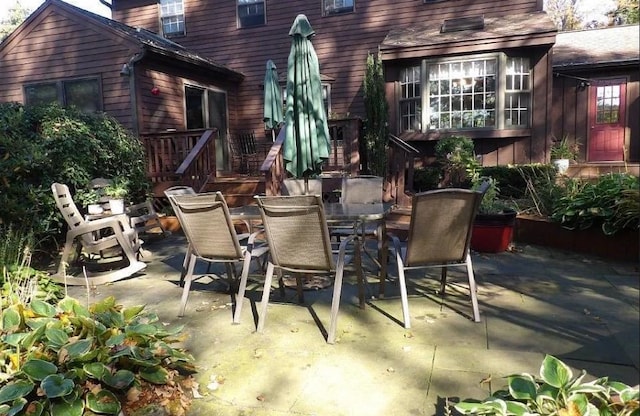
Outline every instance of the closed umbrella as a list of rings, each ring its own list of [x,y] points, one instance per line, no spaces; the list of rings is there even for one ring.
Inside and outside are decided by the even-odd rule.
[[[272,131],[272,139],[275,139],[274,131],[283,121],[282,96],[278,80],[277,68],[272,60],[268,60],[266,64],[266,71],[264,81],[264,105],[263,120],[265,124],[265,129]]]
[[[326,115],[324,109],[318,59],[310,39],[315,33],[305,15],[301,14],[296,17],[289,34],[293,38],[288,60],[287,77],[287,96],[285,120],[286,137],[283,146],[283,157],[286,169],[293,177],[305,179],[305,193],[308,193],[308,178],[321,172],[323,163],[330,157],[330,139]]]

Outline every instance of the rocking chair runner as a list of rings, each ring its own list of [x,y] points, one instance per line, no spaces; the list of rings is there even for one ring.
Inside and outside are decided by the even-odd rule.
[[[78,210],[66,185],[58,183],[53,183],[51,188],[57,206],[68,226],[65,243],[57,274],[52,277],[54,281],[71,285],[85,285],[84,276],[77,277],[67,275],[66,270],[70,261],[74,244],[78,242],[85,253],[90,258],[98,258],[105,259],[107,253],[115,251],[122,258],[100,265],[105,267],[110,266],[110,270],[89,275],[91,283],[96,285],[116,281],[130,276],[142,270],[146,267],[145,263],[138,261],[137,254],[141,247],[142,241],[138,239],[137,231],[130,226],[127,215],[120,215],[98,219],[91,221],[86,221]],[[124,262],[129,264],[123,267]]]

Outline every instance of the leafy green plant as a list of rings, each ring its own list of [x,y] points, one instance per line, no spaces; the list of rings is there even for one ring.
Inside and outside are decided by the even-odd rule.
[[[435,147],[436,162],[442,167],[443,177],[441,187],[470,187],[473,182],[477,177],[480,165],[475,156],[473,140],[467,137],[461,136],[452,136],[439,140]]]
[[[370,53],[367,56],[364,86],[364,98],[366,115],[364,140],[366,149],[366,170],[370,173],[379,176],[385,176],[387,168],[388,116],[388,105],[385,93],[385,84],[381,52],[376,56]]]
[[[614,173],[600,176],[594,181],[567,178],[563,185],[563,195],[555,201],[552,216],[552,220],[559,222],[567,229],[586,229],[596,225],[601,226],[603,232],[608,235],[613,234],[624,228],[636,230],[640,229],[640,199],[638,199],[638,189],[640,189],[640,182],[637,177],[629,174]]]
[[[77,190],[73,196],[74,202],[82,206],[86,206],[99,203],[101,196],[100,192],[94,189],[86,189],[80,188],[82,189]]]
[[[580,143],[577,139],[572,143],[569,139],[569,137],[565,135],[560,140],[554,139],[552,141],[552,146],[550,152],[551,159],[564,159],[575,160],[579,152]]]
[[[54,306],[37,299],[28,304],[17,304],[3,310],[0,331],[0,397],[0,414],[32,414],[81,415],[91,412],[103,414],[117,414],[123,407],[133,405],[126,400],[140,401],[145,396],[145,402],[165,403],[174,400],[186,404],[180,381],[189,383],[194,369],[192,357],[181,349],[170,346],[180,340],[181,327],[165,329],[155,314],[144,312],[144,306],[124,308],[110,297],[87,308],[74,299],[65,298]],[[149,391],[156,392],[155,399],[149,396]],[[164,406],[176,406],[175,402]]]
[[[104,188],[103,191],[105,195],[114,199],[124,199],[129,193],[129,180],[122,178],[118,177],[113,179],[111,183]]]
[[[72,189],[81,189],[94,177],[126,177],[129,181],[130,199],[143,200],[150,188],[150,183],[146,175],[144,152],[141,142],[113,118],[104,114],[87,114],[73,108],[66,109],[56,105],[40,107],[31,107],[16,103],[0,103],[0,198],[0,224],[29,224],[34,232],[37,248],[45,244],[51,244],[63,237],[64,222],[59,215],[49,188],[53,182],[65,183]]]
[[[639,395],[638,388],[614,381],[609,381],[607,377],[588,382],[584,382],[586,371],[575,377],[567,365],[555,357],[547,355],[541,365],[539,378],[527,373],[508,376],[508,389],[495,392],[491,397],[480,402],[464,401],[454,405],[455,409],[463,414],[508,416],[506,415],[553,415],[562,416],[585,415],[602,415],[637,416],[639,412]]]
[[[473,183],[472,189],[477,190],[482,186],[484,182],[488,182],[488,187],[485,192],[480,205],[479,213],[484,214],[495,214],[502,213],[506,211],[514,211],[508,201],[500,198],[500,189],[496,180],[491,177],[480,177]]]

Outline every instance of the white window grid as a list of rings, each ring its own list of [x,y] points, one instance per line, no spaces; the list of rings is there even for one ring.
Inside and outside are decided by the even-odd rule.
[[[420,66],[413,66],[402,70],[400,78],[400,122],[402,131],[421,131],[421,70]]]
[[[530,66],[528,58],[518,57],[508,57],[506,64],[505,89],[505,106],[504,104],[505,119],[504,123],[505,127],[519,126],[520,127],[529,125],[530,113]]]
[[[160,13],[162,24],[163,35],[177,35],[185,33],[184,5],[182,0],[160,0]]]
[[[621,90],[620,85],[608,85],[604,86],[598,86],[596,90],[596,124],[610,124],[617,123],[619,120]]]
[[[429,122],[432,129],[453,129],[495,127],[496,123],[496,97],[497,57],[434,63],[427,64],[428,71]]]

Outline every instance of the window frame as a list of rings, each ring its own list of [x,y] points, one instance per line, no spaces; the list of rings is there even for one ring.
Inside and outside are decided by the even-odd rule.
[[[237,29],[246,29],[250,28],[263,26],[267,24],[266,17],[266,0],[248,0],[252,3],[240,5],[241,0],[236,0],[236,13]],[[257,5],[262,4],[262,23],[257,23],[246,25],[242,25],[242,19],[240,15],[240,9],[243,5],[244,7]],[[259,16],[257,13],[255,16]]]
[[[421,112],[418,122],[420,129],[405,129],[404,118],[409,116],[403,112],[402,102],[408,100],[402,97],[402,79],[397,79],[398,95],[397,99],[398,105],[397,116],[399,133],[440,133],[462,131],[491,131],[511,129],[529,129],[532,125],[532,105],[533,87],[531,83],[533,70],[530,58],[526,56],[510,56],[503,52],[495,52],[493,53],[442,57],[431,59],[427,58],[420,61],[420,71],[421,96],[420,100]],[[430,102],[431,94],[429,80],[429,69],[431,65],[451,63],[462,63],[482,60],[495,60],[496,69],[495,78],[495,106],[493,107],[495,123],[489,126],[464,126],[456,127],[436,128],[432,127]],[[507,89],[507,63],[511,60],[521,60],[527,63],[528,72],[517,74],[526,78],[528,88],[518,89]],[[526,124],[507,124],[507,111],[526,113]],[[509,107],[507,101],[508,94],[519,94],[526,99],[526,107]],[[418,65],[412,64],[401,68],[399,76],[407,69],[416,67]],[[484,98],[483,104],[487,103]]]
[[[23,102],[27,105],[45,105],[53,103],[43,103],[35,104],[29,100],[29,93],[27,89],[50,85],[55,86],[56,92],[56,98],[55,103],[64,107],[69,107],[75,104],[70,104],[71,99],[64,84],[86,81],[95,81],[95,86],[98,92],[96,101],[93,103],[97,104],[96,109],[92,112],[100,112],[104,111],[104,101],[102,85],[100,76],[86,76],[84,77],[78,77],[61,79],[53,81],[40,81],[23,84]]]
[[[159,0],[157,4],[158,4],[158,12],[160,24],[160,32],[162,36],[166,38],[186,36],[186,16],[184,0],[165,0],[163,1],[170,2],[179,2],[181,6],[182,13],[176,13],[165,15],[163,13],[163,7],[162,0]],[[177,26],[180,27],[180,23],[182,26],[182,31],[165,32],[165,24],[164,19],[174,18],[178,19]]]
[[[321,6],[322,8],[322,13],[323,17],[340,15],[346,14],[353,13],[356,11],[356,0],[322,0]],[[335,7],[335,3],[339,1],[344,2],[349,2],[352,4],[349,6]],[[334,8],[329,8],[332,4]]]

